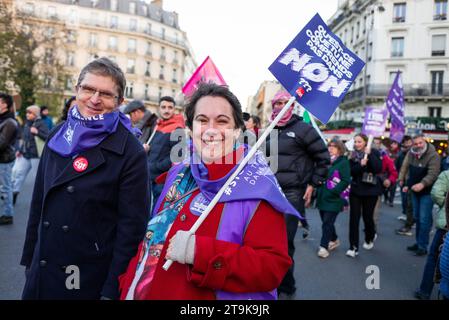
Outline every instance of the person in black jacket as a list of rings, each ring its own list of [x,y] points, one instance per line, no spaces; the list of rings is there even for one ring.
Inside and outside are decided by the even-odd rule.
[[[0,208],[1,212],[0,221],[0,225],[12,224],[14,212],[13,205],[12,180],[12,169],[15,158],[15,153],[14,144],[15,144],[19,129],[18,124],[14,118],[13,101],[12,97],[9,95],[4,93],[0,93]]]
[[[185,139],[185,125],[183,115],[179,114],[175,114],[175,100],[171,97],[165,96],[160,99],[158,110],[160,119],[156,123],[154,131],[154,135],[148,145],[148,163],[152,196],[152,208],[158,200],[164,184],[158,182],[156,179],[162,174],[168,171],[172,165],[171,152],[173,147],[181,141]]]
[[[354,150],[351,155],[350,160],[351,174],[352,178],[350,196],[350,216],[349,237],[350,247],[346,255],[353,258],[358,255],[359,239],[359,227],[360,217],[363,216],[365,237],[363,248],[369,250],[373,248],[376,235],[375,225],[373,217],[374,211],[378,198],[383,192],[381,181],[377,175],[382,172],[382,161],[379,151],[367,145],[368,141],[368,137],[363,134],[357,134],[354,138]]]
[[[16,153],[16,160],[14,164],[12,172],[13,186],[13,203],[15,204],[19,193],[25,180],[33,165],[37,165],[38,159],[40,157],[37,144],[39,140],[42,145],[47,138],[49,133],[49,130],[45,122],[40,118],[40,107],[33,105],[26,108],[26,121],[22,131],[22,136],[19,145],[19,149]]]
[[[144,235],[149,209],[148,171],[145,151],[135,136],[137,130],[132,128],[129,119],[117,109],[123,99],[126,82],[123,72],[116,64],[107,58],[100,58],[91,62],[82,69],[76,86],[77,104],[70,109],[67,120],[53,130],[44,149],[37,173],[31,204],[21,264],[26,267],[26,279],[22,299],[83,299],[117,299],[119,295],[118,276],[124,273],[130,260],[136,253],[138,245]]]
[[[278,133],[278,141],[277,168],[276,177],[286,197],[298,211],[305,218],[305,208],[310,206],[313,191],[325,182],[330,162],[330,155],[324,142],[316,130],[310,125],[301,121],[300,117],[293,114],[293,105],[275,128]],[[280,299],[292,299],[296,291],[294,275],[294,263],[287,273],[278,289]],[[295,250],[294,241],[299,222],[298,218],[290,215],[285,215],[287,230],[289,255],[293,259]],[[271,119],[272,121],[288,101],[290,95],[285,91],[279,91],[272,100],[273,112]],[[267,154],[274,153],[274,142],[270,138],[267,142]],[[305,219],[301,223],[304,229],[303,238],[307,238],[309,226]]]

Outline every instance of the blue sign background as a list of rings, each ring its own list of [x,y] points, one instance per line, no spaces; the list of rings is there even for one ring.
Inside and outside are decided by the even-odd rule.
[[[323,123],[327,123],[365,64],[361,59],[344,46],[343,42],[333,34],[317,13],[270,66],[270,71],[291,95],[295,95],[299,103]],[[305,92],[303,96],[296,94],[299,87],[303,88]],[[330,79],[322,81],[326,74],[326,68]],[[296,59],[290,59],[297,51]],[[340,90],[331,89],[339,85]],[[348,81],[346,88],[343,81]],[[291,68],[301,69],[295,71]],[[291,62],[286,64],[286,60]],[[342,92],[341,87],[345,87]]]

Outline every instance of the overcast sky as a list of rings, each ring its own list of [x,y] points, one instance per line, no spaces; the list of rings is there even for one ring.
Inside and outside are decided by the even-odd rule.
[[[338,0],[276,0],[272,1],[260,0],[163,0],[163,10],[176,11],[179,15],[179,23],[182,30],[186,32],[194,52],[198,65],[209,55],[217,66],[230,88],[236,95],[245,109],[248,97],[255,94],[263,80],[275,80],[267,68],[275,59],[312,17],[318,12],[325,22],[337,9]]]

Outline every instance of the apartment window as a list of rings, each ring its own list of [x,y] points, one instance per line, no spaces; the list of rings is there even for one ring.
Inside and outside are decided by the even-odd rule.
[[[111,61],[116,62],[116,56],[108,56],[108,57]]]
[[[444,71],[431,71],[431,94],[434,95],[442,95],[443,93],[443,83]]]
[[[364,18],[363,25],[363,34],[367,33],[366,32],[367,17],[368,16],[364,16],[363,20]]]
[[[93,48],[95,48],[97,45],[97,35],[94,33],[90,33],[89,38],[89,46]]]
[[[354,39],[354,26],[352,26],[351,29],[350,43],[352,44]]]
[[[161,87],[159,87],[158,92],[158,100],[160,100],[162,96],[162,92],[163,88]]]
[[[391,57],[403,57],[404,53],[404,37],[393,37],[392,40],[391,53]]]
[[[445,56],[446,40],[446,35],[433,35],[432,38],[432,50],[431,55],[434,56]]]
[[[371,77],[372,76],[368,75],[366,77],[366,86],[369,86],[371,81]]]
[[[127,73],[132,74],[136,73],[135,72],[135,60],[131,59],[128,59],[127,62]]]
[[[173,69],[173,76],[172,81],[173,83],[177,83],[177,69]]]
[[[114,29],[118,28],[118,17],[116,16],[111,16],[110,24],[110,28]]]
[[[23,11],[27,14],[34,14],[35,6],[34,8],[34,3],[26,3],[23,8]]]
[[[53,27],[50,27],[46,28],[46,29],[44,34],[47,39],[49,39],[53,38],[55,31]]]
[[[52,64],[53,62],[53,50],[54,49],[49,48],[45,49],[45,51],[44,60],[46,64]]]
[[[76,41],[76,31],[74,30],[69,30],[67,33],[67,42],[70,43],[75,43]]]
[[[48,89],[51,88],[51,79],[50,77],[46,75],[45,77],[44,75],[44,88]]]
[[[177,64],[178,62],[178,52],[176,51],[174,51],[174,54],[173,63]]]
[[[145,76],[149,77],[151,76],[150,69],[151,65],[150,61],[147,61],[146,64]]]
[[[68,90],[72,90],[74,86],[73,85],[73,78],[70,76],[66,76],[65,85],[65,89]]]
[[[130,22],[129,27],[130,31],[136,31],[137,29],[137,20],[135,19],[130,19]]]
[[[447,19],[448,5],[448,0],[435,0],[435,7],[434,20],[445,20]]]
[[[436,118],[440,118],[441,116],[442,107],[428,107],[429,115],[429,117]]]
[[[111,0],[110,5],[110,10],[113,11],[118,11],[118,0]]]
[[[66,65],[69,66],[74,66],[75,64],[75,53],[71,51],[67,53],[66,61]]]
[[[136,51],[136,40],[134,39],[128,39],[128,52],[133,53],[137,52]]]
[[[75,10],[71,10],[69,14],[69,21],[71,24],[75,24],[77,19],[77,11]]]
[[[128,98],[133,98],[133,82],[128,83],[125,89],[125,97]]]
[[[148,34],[151,34],[152,25],[151,23],[147,23],[145,28],[144,32]]]
[[[98,4],[98,0],[91,0],[91,5],[93,8],[97,6]]]
[[[52,6],[49,6],[48,9],[48,18],[53,19],[57,17],[56,11],[56,7]]]
[[[161,47],[161,52],[160,59],[163,61],[165,61],[166,56],[165,53],[165,47]]]
[[[406,12],[406,3],[396,3],[394,4],[393,13],[393,23],[396,23],[405,22]]]
[[[164,80],[164,66],[162,65],[161,64],[160,69],[159,79]]]
[[[148,14],[148,9],[146,5],[143,5],[142,8],[144,17],[145,16],[149,15]]]
[[[147,47],[146,54],[151,56],[152,54],[152,46],[151,42],[147,42]]]
[[[391,71],[389,74],[389,84],[392,85],[396,77],[397,73],[397,71]],[[400,72],[402,73],[401,70]]]
[[[113,36],[109,36],[108,46],[109,50],[116,51],[117,49],[117,37]]]
[[[132,14],[136,14],[136,3],[134,2],[130,2],[129,5],[129,13]]]
[[[145,100],[149,100],[149,85],[147,84],[145,84],[144,94]]]
[[[360,21],[358,21],[356,25],[356,38],[358,39],[360,35]]]
[[[165,28],[162,28],[161,32],[162,36],[162,39],[165,39],[165,30],[166,32]]]

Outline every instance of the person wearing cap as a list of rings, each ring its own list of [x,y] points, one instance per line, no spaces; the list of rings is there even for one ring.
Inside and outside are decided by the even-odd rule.
[[[277,160],[277,168],[276,177],[286,197],[296,209],[304,218],[301,222],[304,229],[303,238],[307,238],[309,233],[309,227],[305,217],[305,208],[310,206],[314,190],[319,187],[326,181],[330,159],[330,155],[324,142],[316,130],[310,125],[302,121],[300,117],[292,112],[295,105],[292,105],[275,127],[278,132],[278,149]],[[296,291],[294,275],[294,263],[288,271],[278,289],[281,299],[293,299]],[[285,215],[287,230],[289,255],[293,260],[295,250],[294,241],[298,226],[299,218],[291,215]],[[282,89],[272,98],[272,106],[273,110],[270,121],[274,120],[290,99],[290,94]],[[268,137],[267,142],[267,155],[272,158],[270,147],[273,142]]]
[[[40,112],[41,118],[46,124],[49,130],[51,131],[54,126],[53,119],[50,115],[49,117],[49,110],[47,106],[44,105],[40,107]]]
[[[148,153],[149,149],[148,141],[152,134],[154,130],[157,119],[157,115],[146,109],[144,103],[140,100],[133,100],[124,108],[123,113],[129,115],[133,126],[141,130],[142,131],[142,135],[139,139],[140,142],[142,142],[144,148]]]
[[[36,105],[33,105],[26,108],[26,121],[24,125],[18,151],[16,153],[16,160],[12,169],[13,191],[13,203],[15,204],[23,184],[27,176],[33,165],[37,165],[39,158],[38,147],[36,143],[36,137],[44,142],[47,138],[49,133],[49,129],[45,122],[41,119],[41,111],[40,107]]]

